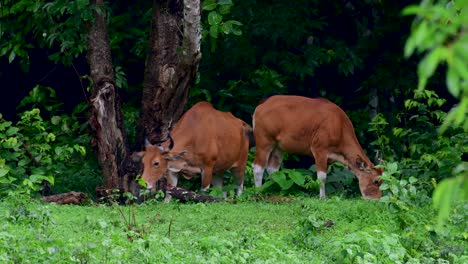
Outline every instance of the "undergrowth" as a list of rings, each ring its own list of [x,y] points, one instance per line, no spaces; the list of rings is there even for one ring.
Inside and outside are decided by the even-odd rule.
[[[375,263],[376,259],[380,263],[462,263],[468,261],[467,242],[467,205],[460,205],[448,223],[441,228],[434,226],[435,211],[429,206],[412,206],[410,211],[421,220],[401,226],[399,217],[383,202],[334,197],[324,200],[301,198],[274,203],[265,201],[205,204],[181,204],[174,202],[168,204],[152,201],[138,205],[60,206],[9,197],[0,204],[0,217],[7,220],[1,222],[0,241],[0,262],[5,263],[57,263],[61,262],[78,263],[274,263]]]

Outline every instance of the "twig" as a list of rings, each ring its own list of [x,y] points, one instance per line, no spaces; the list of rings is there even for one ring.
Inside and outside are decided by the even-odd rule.
[[[170,238],[171,229],[173,221],[173,216],[171,216],[171,218],[168,228],[168,232],[166,234],[167,237]]]
[[[77,75],[80,82],[81,87],[83,92],[84,97],[86,100],[89,105],[89,101],[87,96],[86,95],[85,89],[83,85],[81,76],[79,74],[72,61],[72,66],[75,71],[75,72]]]
[[[36,82],[39,83],[40,83],[47,78],[50,74],[56,70],[56,66],[54,66],[54,68],[46,74],[43,78]]]

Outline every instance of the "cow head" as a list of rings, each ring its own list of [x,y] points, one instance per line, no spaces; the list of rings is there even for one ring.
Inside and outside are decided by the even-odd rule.
[[[153,145],[148,141],[146,139],[145,146],[145,150],[135,154],[142,161],[143,165],[143,169],[142,178],[146,183],[147,189],[154,189],[156,182],[160,179],[169,171],[178,172],[183,168],[185,161],[182,159],[186,152],[176,153],[170,152],[174,144],[173,139],[169,136],[170,143],[168,147],[164,147],[160,145]]]
[[[380,168],[374,168],[373,165],[371,167],[366,165],[362,160],[358,160],[356,165],[357,165],[359,172],[357,176],[359,183],[360,190],[362,195],[365,199],[380,199],[382,195],[380,188],[382,181],[380,178],[384,170]]]
[[[364,173],[359,176],[358,175],[359,184],[359,188],[361,191],[362,196],[366,199],[380,199],[381,196],[382,198],[382,192],[380,189],[380,185],[382,184],[382,180],[380,180],[380,175],[382,175],[383,169],[379,169],[371,168],[368,173]]]

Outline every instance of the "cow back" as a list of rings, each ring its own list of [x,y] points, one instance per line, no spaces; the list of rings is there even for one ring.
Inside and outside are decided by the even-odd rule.
[[[215,161],[215,171],[224,170],[228,169],[236,165],[243,157],[247,155],[249,142],[243,121],[233,116],[231,113],[218,111],[209,102],[200,102],[196,104],[185,113],[177,124],[172,133],[174,140],[174,146],[173,151],[186,151],[191,154],[190,157],[192,165],[202,166],[210,162]]]

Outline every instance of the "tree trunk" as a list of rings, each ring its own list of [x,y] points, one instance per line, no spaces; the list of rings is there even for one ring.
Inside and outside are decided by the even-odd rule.
[[[63,204],[74,204],[78,205],[82,203],[86,198],[86,194],[79,192],[70,192],[66,193],[58,194],[56,195],[46,196],[42,198],[42,201],[50,203]]]
[[[151,28],[148,56],[147,56],[143,90],[142,109],[139,121],[137,139],[141,148],[146,137],[153,144],[162,143],[168,138],[168,134],[172,126],[182,115],[190,87],[194,82],[201,57],[200,46],[201,35],[200,20],[200,0],[154,0],[153,4]]]
[[[114,189],[118,189],[124,191],[128,191],[128,177],[124,177],[123,165],[127,158],[127,149],[125,133],[123,126],[122,115],[120,109],[120,102],[116,92],[115,82],[108,37],[105,14],[105,8],[103,0],[92,0],[91,5],[96,7],[99,12],[94,11],[95,18],[94,22],[89,28],[87,35],[87,40],[88,52],[87,57],[90,68],[91,77],[93,81],[93,88],[90,106],[92,111],[90,119],[90,124],[95,132],[95,137],[93,141],[97,147],[98,157],[99,162],[102,169],[104,180],[104,186],[96,189],[107,191]]]

